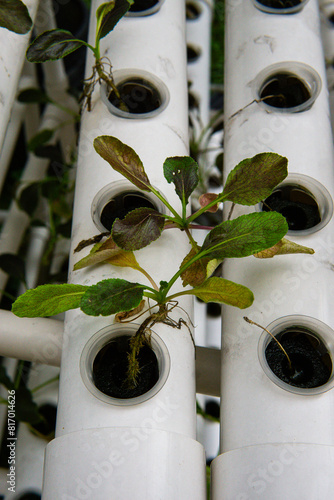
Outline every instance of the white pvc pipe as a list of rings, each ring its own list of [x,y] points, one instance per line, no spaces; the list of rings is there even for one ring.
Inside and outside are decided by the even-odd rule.
[[[0,254],[5,253],[15,253],[17,252],[30,221],[30,219],[26,212],[22,211],[18,206],[16,200],[13,200],[10,206],[6,220],[2,228],[0,236]],[[41,180],[44,176],[48,166],[49,160],[42,158],[38,158],[31,154],[30,155],[21,178],[21,187],[26,185],[30,182]],[[46,109],[43,121],[40,129],[56,127],[64,117],[64,112],[50,105]],[[4,290],[9,275],[0,270],[0,289]]]
[[[9,31],[9,30],[0,28],[0,45],[2,48],[2,57],[0,63],[0,94],[2,97],[0,101],[0,151],[2,146],[16,93],[16,91],[23,64],[25,58],[25,54],[31,34],[30,32],[24,35],[20,35]],[[28,0],[24,2],[28,9],[32,20],[34,20],[38,5],[38,0]]]
[[[179,331],[162,324],[155,325],[154,329],[166,344],[171,360],[170,372],[165,384],[158,394],[144,403],[125,407],[108,405],[93,397],[84,386],[79,369],[79,361],[86,342],[99,330],[112,322],[112,318],[89,317],[76,310],[66,314],[61,376],[56,439],[47,446],[43,495],[47,500],[58,499],[64,494],[103,500],[111,496],[121,499],[159,497],[168,500],[188,497],[201,500],[205,495],[205,464],[203,448],[195,439],[196,430],[194,349],[187,327]],[[187,92],[185,50],[179,50],[185,43],[184,3],[177,0],[165,1],[158,13],[147,17],[122,19],[111,34],[103,40],[101,53],[111,59],[114,69],[135,68],[147,71],[163,80],[170,93],[168,108],[154,118],[140,120],[119,118],[111,115],[101,100],[99,90],[95,91],[92,101],[92,111],[83,115],[80,141],[73,222],[72,249],[81,241],[98,233],[91,217],[91,204],[96,194],[108,184],[122,179],[93,149],[92,140],[99,135],[113,135],[133,148],[141,158],[152,184],[162,191],[172,205],[180,206],[172,185],[167,184],[162,175],[162,164],[167,156],[186,155],[188,151]],[[181,233],[169,231],[157,241],[138,253],[137,258],[157,282],[172,276],[190,247]],[[120,277],[134,282],[141,279],[133,270],[101,265],[70,273],[70,282],[92,284],[104,278]],[[95,9],[100,2],[93,2],[90,40],[94,37]],[[192,318],[192,301],[187,299],[179,302]],[[71,256],[70,267],[88,251]],[[89,77],[92,60],[88,54],[87,73]],[[173,317],[177,320],[184,314],[177,309]]]
[[[196,2],[201,12],[198,19],[188,20],[186,24],[186,31],[187,45],[196,51],[198,50],[198,58],[192,62],[188,62],[187,68],[188,80],[191,82],[190,91],[199,98],[200,117],[201,127],[206,126],[209,120],[210,100],[210,83],[211,39],[211,26],[213,5],[204,0]]]
[[[22,104],[15,101],[13,105],[11,117],[10,121],[8,125],[4,142],[1,150],[0,157],[0,192],[2,191],[5,180],[12,156],[13,152],[20,130],[21,125],[25,114],[27,110],[26,104]],[[27,88],[32,87],[33,80],[30,78],[22,78],[21,83],[21,90],[25,87]]]
[[[26,424],[20,423],[18,430],[16,448],[16,498],[19,498],[25,494],[32,493],[41,494],[42,488],[44,458],[45,448],[48,442],[45,438],[34,435]],[[32,390],[54,378],[59,374],[59,368],[52,367],[33,363],[29,372],[28,387]],[[56,380],[33,393],[34,401],[39,407],[45,405],[57,406],[58,390],[58,381]],[[14,498],[10,493],[8,499]]]
[[[273,500],[311,498],[333,498],[334,486],[329,471],[334,465],[334,443],[332,431],[334,392],[330,391],[317,396],[304,396],[289,393],[273,384],[263,371],[258,360],[257,351],[261,330],[246,324],[242,318],[246,315],[264,326],[279,317],[295,314],[307,315],[320,320],[333,328],[334,322],[332,311],[334,276],[328,271],[331,259],[334,223],[332,219],[323,229],[307,236],[295,236],[290,239],[316,249],[314,256],[283,256],[265,262],[251,257],[225,261],[223,269],[224,277],[246,285],[254,291],[255,303],[246,311],[224,307],[223,314],[221,396],[221,454],[212,464],[213,500],[256,499],[264,497]],[[308,175],[322,183],[333,197],[334,188],[333,167],[333,151],[323,53],[320,38],[317,2],[310,0],[301,12],[292,16],[268,15],[260,12],[249,2],[227,2],[226,38],[227,42],[226,73],[225,177],[240,160],[265,151],[272,151],[287,157],[289,171]],[[259,72],[273,63],[298,60],[316,69],[322,80],[322,90],[310,110],[298,113],[271,111],[256,103],[246,107],[254,98],[252,86]],[[250,210],[239,208],[233,214],[233,218]]]
[[[60,366],[62,339],[63,327],[63,323],[57,320],[44,318],[19,318],[9,311],[0,310],[0,355],[6,357],[11,357],[28,361],[33,361],[54,366]]]

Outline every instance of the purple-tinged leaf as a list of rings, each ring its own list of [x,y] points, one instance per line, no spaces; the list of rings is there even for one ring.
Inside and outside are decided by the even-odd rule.
[[[117,219],[115,221],[112,228],[112,235],[114,240],[118,246],[127,251],[133,251],[138,250],[148,245],[152,242],[159,238],[164,226],[165,217],[154,209],[143,207],[131,211],[123,220]]]
[[[139,157],[133,149],[116,138],[111,136],[100,136],[94,139],[94,147],[97,153],[111,165],[113,169],[120,173],[136,186],[142,190],[151,192],[151,185],[143,166],[142,162]]]
[[[227,178],[223,192],[224,198],[234,203],[244,205],[252,205],[258,203],[270,195],[272,191],[287,175],[287,159],[275,153],[260,153],[253,157],[242,161],[231,171]]]
[[[26,55],[28,61],[30,62],[39,63],[61,59],[79,48],[84,44],[84,42],[75,38],[69,31],[59,29],[55,29],[44,32],[35,39],[28,48]]]

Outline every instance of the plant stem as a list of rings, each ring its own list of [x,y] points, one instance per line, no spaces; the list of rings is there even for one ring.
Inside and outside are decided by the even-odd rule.
[[[59,380],[59,375],[56,376],[46,381],[35,387],[30,391],[33,393],[34,393],[48,385],[58,380]]]
[[[158,292],[159,291],[159,287],[158,286],[151,276],[150,276],[148,272],[147,272],[140,266],[139,265],[136,269],[144,275],[149,281],[154,289],[155,290]]]
[[[185,231],[188,237],[189,241],[193,248],[193,249],[197,251],[198,249],[198,245],[192,236],[192,235],[188,227],[187,228],[186,226]]]
[[[112,78],[109,78],[105,73],[103,69],[103,66],[101,62],[101,58],[97,59],[96,60],[96,65],[95,65],[99,78],[104,81],[107,85],[107,87],[112,89],[115,94],[117,98],[121,100],[121,97],[119,92]]]
[[[180,292],[169,297],[167,297],[167,294],[175,282],[183,272],[195,262],[204,256],[199,252],[195,255],[178,270],[171,279],[168,283],[168,285],[163,291],[163,293],[162,302],[166,303],[167,302],[173,297],[184,294],[189,293],[189,291],[181,292]]]
[[[175,218],[175,222],[179,224],[181,223],[182,227],[184,225],[184,221],[176,211],[169,203],[154,187],[150,185],[150,189],[155,196],[165,205],[174,216]]]
[[[279,341],[268,329],[253,321],[246,317],[243,318],[243,319],[250,324],[257,326],[267,332],[278,345],[279,347],[285,355],[287,359],[289,364],[289,368],[292,374],[293,370],[292,363],[290,358],[286,351],[282,345]]]

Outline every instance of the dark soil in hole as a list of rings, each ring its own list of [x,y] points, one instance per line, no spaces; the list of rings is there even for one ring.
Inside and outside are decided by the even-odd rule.
[[[186,5],[186,19],[189,20],[194,20],[200,17],[201,11],[199,7],[194,3],[190,2],[187,2]]]
[[[209,415],[215,418],[219,419],[220,417],[220,407],[218,403],[214,400],[210,400],[205,403],[205,412]]]
[[[334,26],[334,13],[332,13],[328,18],[328,20],[331,24],[332,25]]]
[[[32,428],[39,432],[41,434],[45,436],[49,436],[50,434],[54,433],[56,424],[56,420],[57,410],[56,406],[51,404],[45,404],[40,406],[38,410],[42,417],[41,422],[36,424],[32,425]]]
[[[104,206],[100,218],[101,222],[107,230],[111,230],[113,224],[116,218],[123,219],[128,213],[137,208],[145,207],[148,208],[156,209],[153,203],[152,203],[144,196],[140,193],[135,191],[136,192],[131,192],[121,193],[117,195]]]
[[[189,92],[188,93],[188,106],[190,111],[197,110],[199,109],[199,103],[198,99],[193,93]]]
[[[295,185],[284,185],[272,193],[264,202],[262,209],[265,211],[273,210],[282,214],[286,219],[290,230],[296,231],[309,229],[315,226],[321,222],[321,218],[318,206],[314,198],[306,191]]]
[[[267,104],[273,107],[280,108],[290,108],[298,106],[304,103],[310,99],[311,95],[309,90],[303,81],[291,73],[287,72],[282,72],[270,76],[264,83],[261,89],[260,98]]]
[[[274,340],[271,340],[265,351],[265,355],[270,368],[276,376],[289,385],[302,388],[310,388],[322,386],[329,380],[332,370],[332,362],[329,354],[324,344],[306,329],[299,327],[292,327],[286,329],[276,336],[290,357],[293,367],[291,372],[288,361],[285,355]]]
[[[141,12],[149,9],[153,7],[158,4],[158,0],[135,0],[133,5],[129,8],[129,12]]]
[[[41,494],[33,492],[27,492],[29,493],[24,493],[16,499],[19,500],[41,500]]]
[[[188,45],[187,46],[187,62],[190,63],[194,62],[198,59],[200,55],[199,51],[192,47]]]
[[[220,317],[221,315],[221,306],[219,303],[209,302],[208,304],[207,302],[206,312],[208,316],[213,317]]]
[[[278,9],[288,9],[300,4],[302,0],[256,0],[261,4],[271,8]]]
[[[154,85],[143,78],[139,77],[135,77],[119,83],[117,86],[121,99],[118,98],[112,90],[109,96],[109,101],[117,108],[122,109],[126,106],[128,112],[134,114],[143,114],[151,112],[159,108],[162,103],[161,97],[159,92]]]
[[[158,362],[155,353],[148,345],[144,345],[139,352],[139,357],[140,372],[137,387],[129,387],[126,381],[128,364],[128,360],[127,355],[129,351],[129,343],[130,337],[122,335],[110,342],[102,348],[95,358],[93,365],[93,378],[95,386],[103,393],[114,398],[127,399],[136,397],[146,393],[155,385],[159,377],[159,371]]]

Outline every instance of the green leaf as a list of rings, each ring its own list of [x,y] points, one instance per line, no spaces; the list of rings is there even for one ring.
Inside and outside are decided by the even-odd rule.
[[[243,257],[254,254],[263,250],[271,247],[281,240],[288,230],[288,226],[285,218],[280,214],[276,212],[260,212],[241,216],[233,220],[224,222],[215,227],[206,237],[200,252],[203,257],[207,257],[220,259],[238,257]]]
[[[84,42],[75,38],[73,34],[68,31],[60,29],[53,29],[45,32],[38,36],[29,46],[26,54],[27,60],[30,62],[39,63],[61,59],[79,48],[84,44]]]
[[[49,97],[43,90],[36,88],[29,88],[21,91],[18,95],[17,100],[22,103],[26,103],[29,104],[34,103],[43,104],[52,102],[52,101]]]
[[[194,287],[199,285],[203,283],[207,278],[207,266],[209,262],[210,258],[203,258],[196,261],[191,265],[187,269],[181,273],[182,282],[183,286],[190,285]],[[183,260],[181,264],[180,269],[195,256],[198,252],[193,247]]]
[[[133,149],[116,138],[111,136],[100,136],[94,139],[94,147],[97,153],[112,166],[112,168],[120,173],[136,186],[144,191],[151,191],[151,187],[150,182],[147,176],[142,163],[139,157]]]
[[[168,183],[174,182],[175,190],[181,201],[184,207],[187,205],[190,196],[198,184],[199,180],[198,165],[191,157],[183,156],[185,157],[170,157],[165,160],[163,167],[164,175]]]
[[[49,141],[53,136],[54,134],[54,130],[50,129],[44,129],[40,131],[30,139],[27,145],[27,149],[30,151],[35,151],[35,149],[43,145]]]
[[[18,34],[23,34],[28,33],[31,28],[33,24],[31,19],[27,8],[24,3],[19,0],[0,0],[0,26]]]
[[[51,166],[54,170],[56,174],[59,182],[59,177],[61,177],[64,170],[64,160],[62,152],[59,143],[55,144],[42,144],[35,147],[34,152],[35,156],[42,158],[47,158],[52,161]]]
[[[59,284],[52,285],[46,284],[27,291],[22,295],[17,298],[12,307],[12,312],[19,317],[43,317],[52,316],[68,310],[80,307],[80,302],[83,295],[89,287],[76,284]]]
[[[78,270],[88,266],[94,265],[100,263],[107,261],[117,254],[126,252],[119,248],[110,236],[105,242],[95,244],[88,255],[83,258],[74,265],[74,270]]]
[[[235,203],[243,205],[252,205],[257,203],[269,196],[274,188],[287,176],[287,165],[288,161],[286,158],[274,153],[260,153],[252,158],[243,160],[229,174],[226,181],[223,192],[224,198]]]
[[[315,253],[313,249],[309,247],[304,246],[291,241],[285,238],[284,238],[277,243],[277,244],[270,248],[254,254],[254,257],[259,258],[271,258],[275,256],[275,255],[292,254],[296,253],[313,254]]]
[[[26,386],[22,380],[21,380],[19,388],[16,390],[15,407],[15,417],[17,421],[30,423],[31,424],[36,424],[41,421],[41,416],[39,412],[37,404],[33,400],[33,396],[30,390]]]
[[[82,297],[80,306],[83,312],[89,315],[96,316],[100,315],[105,316],[111,315],[119,312],[128,311],[138,306],[143,298],[143,290],[146,286],[136,283],[132,283],[125,280],[116,278],[117,279],[106,279],[90,287]]]
[[[97,21],[96,34],[96,41],[98,41],[104,37],[110,32],[111,32],[120,19],[125,15],[133,1],[133,0],[113,0],[103,4],[97,9],[96,14]]]
[[[18,205],[20,209],[26,212],[29,216],[33,216],[37,208],[39,202],[40,196],[40,181],[31,183],[21,191],[17,200]]]
[[[1,269],[12,277],[18,278],[22,282],[26,285],[25,272],[25,263],[23,259],[17,255],[8,253],[0,254],[0,269]]]
[[[165,217],[154,209],[143,207],[141,207],[130,212],[123,220],[117,219],[115,221],[112,228],[112,236],[117,245],[124,250],[129,251],[139,250],[159,238],[164,226]]]
[[[208,279],[201,285],[188,291],[188,293],[194,295],[205,302],[215,302],[222,303],[243,309],[248,307],[253,303],[254,297],[252,292],[247,287],[219,277],[213,277]]]

